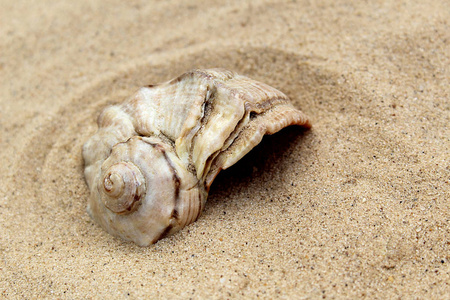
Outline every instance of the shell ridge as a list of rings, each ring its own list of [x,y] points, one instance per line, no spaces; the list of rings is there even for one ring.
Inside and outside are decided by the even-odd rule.
[[[201,112],[200,116],[197,120],[195,126],[187,133],[186,140],[186,146],[188,149],[187,153],[189,153],[189,158],[188,156],[189,162],[193,160],[192,156],[193,148],[195,145],[195,140],[202,128],[202,123],[206,122],[205,121],[206,115],[210,106],[214,100],[215,91],[215,87],[213,85],[211,89],[208,85],[206,96],[201,106]]]
[[[196,99],[193,104],[183,124],[179,135],[175,141],[175,150],[178,155],[183,162],[187,165],[192,161],[191,151],[193,141],[196,135],[201,128],[203,118],[206,104],[210,101],[214,94],[214,86],[212,86],[208,80],[202,77],[199,81],[198,93],[196,95]]]
[[[197,134],[193,142],[192,154],[194,165],[196,166],[197,178],[202,178],[205,171],[205,166],[206,162],[211,155],[218,150],[220,150],[231,132],[235,129],[236,124],[241,120],[245,113],[245,109],[241,100],[237,95],[230,96],[231,90],[225,85],[218,85],[215,97],[207,105],[202,127]]]

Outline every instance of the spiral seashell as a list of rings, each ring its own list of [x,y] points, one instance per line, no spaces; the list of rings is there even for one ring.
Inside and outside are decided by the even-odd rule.
[[[293,107],[286,95],[267,85],[223,69],[191,70],[168,82],[153,86],[143,87],[122,104],[106,108],[98,118],[99,130],[84,144],[85,177],[91,193],[88,203],[88,211],[92,218],[111,234],[144,246],[154,243],[160,239],[179,230],[198,219],[205,205],[209,188],[218,173],[234,164],[259,143],[265,134],[272,134],[289,125],[311,126],[307,116]]]

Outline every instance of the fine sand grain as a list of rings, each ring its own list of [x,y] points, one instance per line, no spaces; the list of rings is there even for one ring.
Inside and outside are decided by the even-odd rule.
[[[450,299],[450,13],[448,1],[351,1],[347,0],[247,1],[42,1],[0,0],[0,295],[6,299],[56,298],[81,299],[128,298],[261,298],[308,299],[313,298]],[[234,167],[221,173],[213,184],[204,213],[196,223],[150,247],[142,248],[107,235],[86,213],[88,190],[83,177],[82,145],[96,130],[96,119],[102,108],[125,99],[143,85],[165,81],[191,68],[224,67],[273,86],[287,94],[312,120],[313,128],[306,131],[294,126],[267,138]]]

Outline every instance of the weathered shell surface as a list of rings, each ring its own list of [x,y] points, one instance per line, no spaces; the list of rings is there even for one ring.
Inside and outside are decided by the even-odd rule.
[[[230,167],[257,145],[265,134],[272,134],[289,125],[311,126],[307,116],[293,107],[286,95],[267,85],[229,71],[220,69],[190,71],[175,79],[159,85],[144,87],[120,105],[112,106],[104,110],[98,118],[98,131],[84,144],[85,177],[91,192],[88,208],[89,214],[105,229],[112,234],[143,246],[153,243],[195,221],[200,215],[205,204],[209,187],[220,170]]]

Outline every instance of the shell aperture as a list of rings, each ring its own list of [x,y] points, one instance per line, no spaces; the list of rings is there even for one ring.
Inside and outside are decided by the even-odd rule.
[[[145,247],[197,220],[203,210],[209,188],[218,173],[234,164],[260,142],[264,134],[272,134],[289,125],[298,125],[309,128],[311,124],[306,116],[294,107],[283,93],[265,84],[223,69],[192,70],[166,83],[142,88],[121,104],[106,108],[98,118],[99,130],[83,145],[83,156],[85,163],[85,177],[91,193],[88,203],[88,211],[92,218],[111,234]]]

